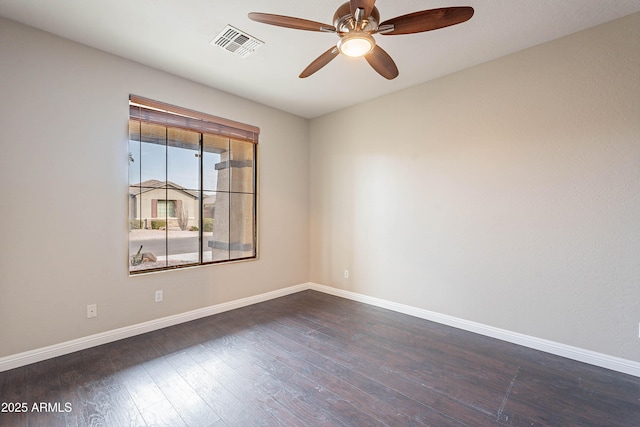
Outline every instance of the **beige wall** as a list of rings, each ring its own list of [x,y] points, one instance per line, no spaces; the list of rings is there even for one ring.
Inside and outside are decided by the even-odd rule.
[[[638,331],[640,291],[640,76],[640,14],[629,17],[327,116],[308,121],[0,18],[0,71],[0,195],[0,357],[302,283],[308,280],[640,362]],[[129,277],[127,244],[127,99],[132,93],[258,126],[262,129],[259,151],[260,260]],[[86,304],[98,303],[98,318],[86,319]],[[156,289],[164,290],[163,303],[152,302]],[[343,269],[350,269],[350,279],[343,279]]]
[[[640,13],[311,121],[311,281],[635,361],[640,361],[638,326],[640,319]],[[350,279],[343,279],[343,269],[350,269]]]
[[[308,121],[36,30],[0,18],[0,195],[0,357],[211,305],[308,282]],[[128,197],[127,166],[128,97],[131,93],[261,127],[259,150],[259,195],[260,259],[255,261],[128,277]],[[98,318],[86,319],[86,305],[98,303]],[[154,290],[164,290],[164,302],[154,304]]]

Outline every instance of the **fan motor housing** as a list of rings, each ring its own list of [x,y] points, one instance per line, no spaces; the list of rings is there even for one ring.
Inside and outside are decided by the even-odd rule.
[[[334,27],[335,27],[338,33],[348,33],[356,30],[355,25],[356,20],[351,13],[350,3],[348,2],[341,5],[336,11],[333,18]],[[369,17],[365,18],[363,22],[364,27],[359,30],[368,33],[374,32],[378,29],[378,25],[380,21],[380,15],[377,7],[374,7]]]

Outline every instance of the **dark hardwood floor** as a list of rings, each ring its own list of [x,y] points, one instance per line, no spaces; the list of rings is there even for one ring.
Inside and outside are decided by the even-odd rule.
[[[0,412],[0,426],[268,426],[495,426],[640,426],[640,378],[610,371],[419,319],[317,292],[307,291],[0,373],[0,401],[5,411],[25,402],[26,412]]]

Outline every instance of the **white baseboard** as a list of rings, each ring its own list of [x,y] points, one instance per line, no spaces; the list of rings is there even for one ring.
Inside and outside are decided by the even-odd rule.
[[[0,372],[48,359],[81,350],[175,325],[239,308],[309,289],[308,284],[301,284],[278,290],[225,303],[218,304],[187,312],[100,333],[49,346],[0,358]]]
[[[109,331],[21,353],[0,358],[0,372],[70,353],[171,326],[277,298],[309,289],[383,308],[498,339],[574,360],[635,376],[640,378],[640,363],[514,332],[406,305],[314,283],[305,283],[266,293],[158,319]]]
[[[450,316],[414,307],[356,293],[310,282],[309,289],[387,309],[427,320],[498,339],[574,360],[635,376],[640,378],[640,363],[555,342],[526,335]]]

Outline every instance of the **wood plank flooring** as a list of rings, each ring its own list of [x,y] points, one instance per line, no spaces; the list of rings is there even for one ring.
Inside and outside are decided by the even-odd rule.
[[[26,412],[0,412],[0,426],[359,426],[640,426],[640,378],[610,371],[397,313],[313,291],[303,292],[0,373],[0,402],[5,410],[25,402]]]

